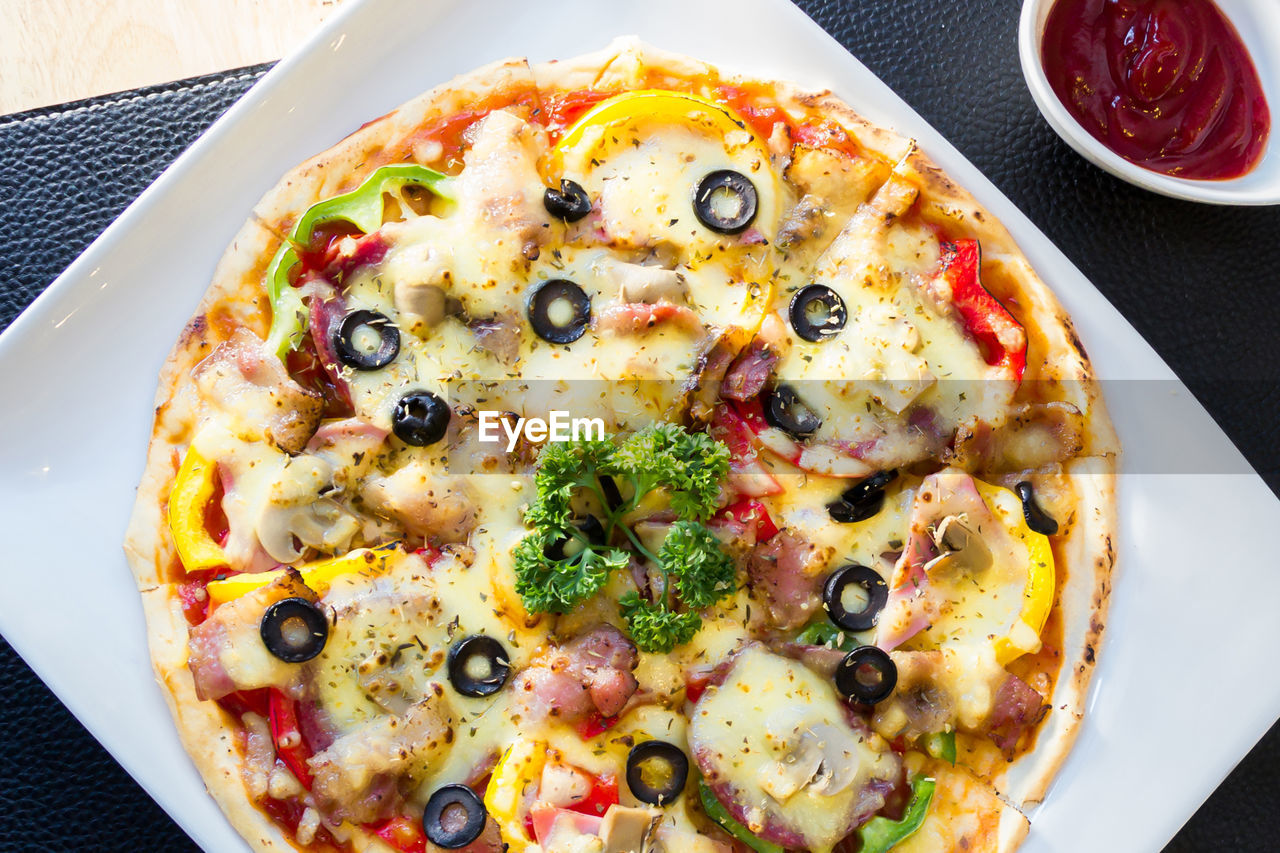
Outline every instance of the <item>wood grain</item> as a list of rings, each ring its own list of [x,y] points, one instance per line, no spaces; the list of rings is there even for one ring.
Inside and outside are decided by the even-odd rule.
[[[0,114],[2,114],[278,59],[300,44],[326,18],[336,11],[345,0],[37,0],[0,0]]]

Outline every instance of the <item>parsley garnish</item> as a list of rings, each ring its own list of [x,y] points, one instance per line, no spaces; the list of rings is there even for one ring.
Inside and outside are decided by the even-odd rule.
[[[703,622],[697,611],[708,608],[734,590],[735,564],[703,522],[712,514],[729,464],[729,448],[704,434],[688,432],[678,425],[662,423],[646,428],[619,442],[604,440],[549,443],[542,452],[535,480],[536,496],[525,512],[525,521],[532,531],[515,549],[516,588],[529,612],[567,612],[603,588],[611,573],[626,568],[634,556],[650,566],[652,601],[633,590],[619,600],[634,641],[644,651],[664,653],[694,637]],[[623,519],[652,493],[658,493],[677,517],[656,553],[650,550]],[[594,541],[574,524],[571,502],[580,491],[594,495],[602,509],[603,542]],[[611,502],[600,479],[610,477],[616,488]]]

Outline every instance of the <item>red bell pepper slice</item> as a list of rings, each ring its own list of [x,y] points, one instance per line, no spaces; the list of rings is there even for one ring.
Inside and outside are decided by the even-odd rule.
[[[1016,381],[1021,381],[1026,365],[1027,338],[1023,328],[1012,315],[980,282],[980,247],[977,240],[967,239],[942,243],[943,274],[951,290],[952,303],[956,308],[968,333],[979,345],[987,364],[1003,368],[1011,373]]]
[[[575,727],[580,737],[584,740],[589,740],[609,730],[617,723],[619,718],[617,715],[606,717],[597,712],[593,712],[590,716],[576,723]]]
[[[715,514],[711,521],[713,526],[719,521],[731,524],[740,524],[748,529],[755,527],[755,541],[758,543],[767,541],[780,531],[763,504],[754,498],[744,497],[723,508]]]
[[[617,778],[613,776],[596,778],[587,796],[581,800],[567,807],[569,810],[596,817],[601,817],[608,811],[609,807],[619,803],[618,782]]]
[[[420,822],[405,816],[397,816],[378,823],[366,825],[367,829],[387,843],[391,847],[404,853],[425,853],[427,840]]]
[[[710,685],[711,681],[711,672],[694,672],[686,674],[686,701],[696,704]]]
[[[616,777],[608,776],[604,777],[594,777],[588,795],[572,804],[554,808],[550,811],[571,811],[597,819],[601,818],[611,806],[619,804],[618,781]],[[530,839],[537,841],[536,823],[533,813],[529,812],[524,819],[524,827]]]
[[[270,688],[269,711],[270,728],[278,757],[308,791],[312,788],[313,778],[306,761],[313,755],[303,736],[298,722],[296,702],[276,688]]]
[[[782,493],[782,487],[758,458],[753,430],[736,408],[722,403],[716,407],[709,430],[710,435],[728,446],[731,452],[729,485],[737,492],[755,497]]]
[[[218,704],[226,710],[238,716],[242,716],[246,713],[255,713],[263,717],[269,717],[269,690],[264,688],[244,691],[238,691],[230,693],[217,700]]]

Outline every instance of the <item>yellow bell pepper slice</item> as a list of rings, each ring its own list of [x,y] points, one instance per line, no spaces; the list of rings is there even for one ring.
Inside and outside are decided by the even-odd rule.
[[[552,150],[553,165],[556,172],[563,171],[566,161],[588,162],[592,153],[609,136],[604,133],[590,133],[594,129],[605,129],[624,122],[649,121],[690,125],[714,138],[729,139],[734,134],[745,134],[747,147],[770,174],[770,187],[760,198],[760,222],[771,222],[776,218],[774,208],[779,197],[777,176],[772,168],[768,148],[747,123],[730,108],[693,94],[657,89],[647,89],[623,93],[600,102],[570,126]],[[589,148],[577,150],[585,144]]]
[[[168,505],[168,522],[178,554],[187,572],[228,565],[228,559],[224,550],[208,531],[205,524],[205,513],[216,487],[217,463],[208,459],[193,446],[188,450],[181,464],[170,493]]]
[[[337,577],[381,567],[379,559],[385,560],[387,552],[399,548],[398,544],[372,548],[357,549],[343,555],[306,564],[297,569],[308,588],[322,595]],[[214,604],[223,604],[262,587],[285,575],[285,568],[264,572],[239,574],[223,579],[210,581],[207,586],[207,593]]]
[[[520,809],[528,786],[538,784],[547,758],[547,745],[536,740],[519,739],[506,750],[495,767],[485,793],[484,802],[489,815],[497,824],[510,853],[519,853],[533,846],[527,835]]]
[[[1020,613],[1009,634],[994,641],[997,661],[1002,665],[1039,648],[1041,632],[1051,610],[1055,594],[1055,565],[1049,538],[1032,530],[1026,525],[1020,498],[1012,491],[974,479],[974,483],[980,495],[1014,537],[1025,546],[1027,553],[1027,579]]]
[[[637,119],[690,123],[705,122],[721,136],[737,131],[744,131],[750,134],[767,161],[767,152],[743,119],[730,109],[699,96],[669,90],[648,89],[627,92],[602,101],[581,116],[564,134],[553,150],[561,155],[581,144],[589,129]]]

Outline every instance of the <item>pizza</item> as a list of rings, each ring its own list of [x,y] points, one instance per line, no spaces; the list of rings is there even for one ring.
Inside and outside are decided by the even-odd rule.
[[[377,119],[287,175],[251,211],[161,372],[150,448],[125,546],[143,598],[155,670],[187,751],[231,823],[257,851],[790,851],[1013,850],[1079,728],[1103,623],[1114,553],[1116,441],[1083,348],[1068,318],[1000,224],[907,139],[868,122],[832,94],[728,75],[707,64],[623,39],[598,54],[542,64],[506,60],[460,77]]]

